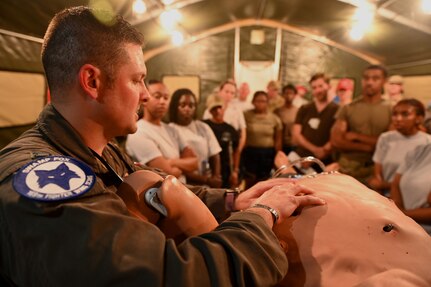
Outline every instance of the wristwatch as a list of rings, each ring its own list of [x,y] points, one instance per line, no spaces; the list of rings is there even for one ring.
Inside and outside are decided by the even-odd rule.
[[[226,190],[225,193],[225,206],[226,210],[231,211],[231,212],[234,211],[234,205],[236,197],[241,193],[241,191],[238,187],[231,190]]]

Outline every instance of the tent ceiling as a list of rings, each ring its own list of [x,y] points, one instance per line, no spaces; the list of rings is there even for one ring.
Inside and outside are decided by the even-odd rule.
[[[371,1],[377,5],[377,12],[372,31],[365,36],[361,41],[355,42],[349,39],[348,32],[351,25],[351,20],[356,8],[353,4],[362,1],[354,0],[194,0],[177,0],[169,6],[178,8],[183,16],[179,28],[185,33],[186,37],[198,37],[204,35],[208,31],[224,25],[239,23],[246,19],[251,20],[255,26],[267,19],[329,40],[371,56],[389,66],[406,65],[422,65],[431,63],[431,15],[421,13],[419,8],[420,0],[387,0]],[[64,8],[77,5],[87,5],[90,0],[1,0],[0,5],[0,29],[31,36],[38,38],[42,38],[49,22],[53,15]],[[146,13],[140,16],[132,15],[132,0],[120,1],[116,0],[94,1],[90,2],[105,2],[122,15],[143,32],[147,40],[147,51],[168,45],[170,41],[168,33],[161,27],[158,16],[167,8],[160,0],[144,0],[148,9]]]

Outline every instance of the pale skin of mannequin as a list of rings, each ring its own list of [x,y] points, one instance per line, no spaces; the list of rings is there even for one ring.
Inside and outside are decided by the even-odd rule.
[[[309,141],[301,134],[302,130],[302,126],[299,124],[294,124],[292,128],[292,142],[297,145],[301,146],[312,152],[316,158],[323,159],[327,157],[331,152],[331,145],[330,140],[322,146],[317,146],[313,144]],[[312,90],[314,104],[315,104],[318,112],[322,111],[329,103],[328,96],[327,94],[330,88],[329,84],[325,82],[324,78],[318,78],[310,83]]]
[[[70,123],[80,136],[85,144],[100,155],[109,142],[115,137],[126,135],[137,131],[138,110],[141,103],[149,98],[149,93],[144,81],[147,73],[141,46],[134,44],[124,44],[125,60],[115,70],[114,81],[108,84],[104,72],[97,66],[90,64],[83,64],[78,72],[76,81],[60,90],[51,89],[52,103],[59,113]],[[291,215],[295,209],[301,206],[326,204],[323,200],[314,196],[312,191],[287,179],[278,179],[259,183],[239,195],[234,204],[235,211],[246,209],[261,216],[271,228],[273,224],[272,214],[267,210],[262,208],[249,208],[251,204],[258,203],[270,206],[279,212],[281,222]]]

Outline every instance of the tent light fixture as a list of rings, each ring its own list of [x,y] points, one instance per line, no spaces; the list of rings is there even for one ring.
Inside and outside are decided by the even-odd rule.
[[[175,1],[173,0],[162,0],[161,2],[165,5],[170,5]]]
[[[359,41],[363,38],[365,34],[365,30],[363,29],[359,26],[353,26],[349,33],[350,38],[355,41]]]
[[[134,13],[139,14],[144,14],[147,10],[147,8],[145,2],[142,0],[135,0],[132,7]]]
[[[182,16],[180,12],[176,9],[171,9],[173,10],[167,10],[160,14],[160,21],[163,27],[168,30],[174,28],[177,23],[182,19]]]
[[[182,45],[184,42],[184,36],[180,31],[174,30],[171,34],[171,41],[173,45],[178,46]]]
[[[422,11],[427,14],[431,14],[431,0],[422,0],[421,5]]]

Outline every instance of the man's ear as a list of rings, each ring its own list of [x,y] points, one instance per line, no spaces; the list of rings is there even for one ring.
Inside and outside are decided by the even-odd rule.
[[[100,86],[101,74],[101,73],[100,69],[93,65],[89,64],[85,64],[80,68],[79,73],[79,82],[81,87],[86,95],[90,96],[93,99],[97,99]]]

